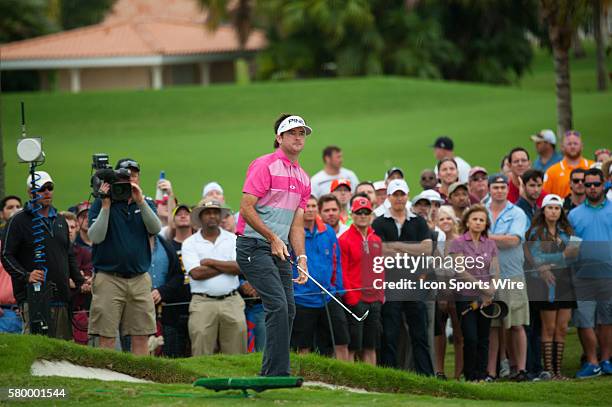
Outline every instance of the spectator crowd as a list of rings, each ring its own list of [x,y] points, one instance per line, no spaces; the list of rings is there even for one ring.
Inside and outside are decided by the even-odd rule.
[[[391,167],[381,180],[360,181],[356,172],[343,167],[342,148],[328,145],[322,152],[323,168],[310,179],[310,195],[303,212],[306,256],[310,278],[305,284],[294,284],[295,315],[290,335],[290,347],[298,353],[315,352],[342,360],[405,369],[446,380],[444,365],[447,342],[456,348],[454,378],[472,381],[516,380],[567,380],[562,371],[567,327],[577,327],[583,354],[578,379],[612,374],[612,161],[609,149],[597,149],[593,160],[583,155],[583,135],[569,130],[559,142],[553,130],[543,130],[530,137],[538,154],[533,158],[525,147],[515,147],[500,159],[500,168],[473,166],[456,154],[452,138],[440,137],[432,144],[435,165],[419,172],[419,186],[408,186],[403,168]],[[237,235],[250,233],[240,214],[226,207],[223,188],[218,182],[207,182],[197,205],[178,200],[168,179],[159,179],[155,200],[145,196],[140,185],[141,167],[136,159],[120,159],[114,169],[129,171],[130,199],[121,201],[110,199],[111,184],[102,183],[98,199],[80,202],[62,212],[53,206],[54,186],[53,175],[41,170],[27,180],[27,202],[17,195],[6,195],[0,202],[1,229],[0,308],[0,332],[31,333],[41,314],[35,302],[45,297],[50,310],[45,319],[49,335],[86,345],[170,357],[184,357],[219,353],[238,354],[263,350],[266,340],[264,305],[255,287],[240,267],[247,259],[237,259]],[[491,284],[454,291],[444,289],[401,298],[387,290],[375,289],[374,257],[396,254],[482,257],[487,260],[460,273],[450,268],[420,269],[408,277],[413,280],[449,282],[452,278],[473,283],[507,280],[522,289],[496,289]],[[351,316],[330,295],[334,296],[357,315],[369,314],[362,322]],[[386,267],[385,280],[397,270]],[[32,184],[37,198],[30,201]],[[311,279],[326,287],[327,295]]]

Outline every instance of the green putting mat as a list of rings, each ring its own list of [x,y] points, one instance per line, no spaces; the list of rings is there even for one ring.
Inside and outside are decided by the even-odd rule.
[[[271,389],[301,387],[304,381],[303,377],[283,376],[277,377],[249,377],[227,378],[202,378],[198,379],[194,382],[194,386],[198,386],[217,391],[228,390],[241,390],[246,394],[246,390],[252,390],[256,392],[260,392]]]

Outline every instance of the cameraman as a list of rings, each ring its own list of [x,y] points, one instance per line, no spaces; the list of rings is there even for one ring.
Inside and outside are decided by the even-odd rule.
[[[130,173],[131,195],[127,201],[113,201],[110,196],[111,186],[104,181],[100,187],[100,191],[103,197],[95,200],[89,212],[89,228],[88,235],[93,244],[93,263],[95,271],[92,286],[93,297],[90,312],[89,335],[99,335],[100,347],[114,349],[115,341],[119,328],[122,335],[132,335],[132,353],[139,355],[148,355],[147,337],[156,333],[156,327],[154,303],[151,295],[152,281],[147,271],[151,262],[151,251],[149,245],[149,235],[155,235],[161,231],[161,223],[154,211],[154,203],[150,198],[145,198],[139,185],[140,167],[136,161],[129,159],[120,159],[116,165],[115,170],[129,169]]]
[[[2,250],[2,262],[7,272],[11,275],[14,295],[21,308],[24,321],[24,333],[30,333],[30,308],[35,309],[35,304],[28,304],[27,293],[29,284],[40,283],[47,289],[51,289],[50,303],[43,306],[50,306],[50,321],[46,321],[49,327],[48,336],[72,341],[72,328],[68,305],[70,299],[69,278],[73,280],[77,288],[84,292],[88,291],[89,287],[77,268],[74,252],[69,237],[69,229],[65,219],[52,205],[54,183],[48,172],[40,171],[35,173],[37,193],[39,198],[35,206],[41,205],[39,211],[35,211],[29,202],[25,209],[11,217],[6,228],[6,234]],[[45,262],[47,273],[35,262],[35,249],[38,244],[34,242],[38,215],[41,217],[43,241]],[[30,193],[31,177],[27,177],[28,193]],[[45,289],[41,289],[42,295]]]

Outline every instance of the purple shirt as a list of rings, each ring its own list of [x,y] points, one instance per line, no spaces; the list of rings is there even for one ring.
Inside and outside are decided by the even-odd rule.
[[[466,267],[464,272],[468,272],[479,281],[491,282],[490,268],[492,259],[497,257],[498,253],[496,245],[494,241],[481,235],[478,246],[475,245],[469,231],[452,241],[450,245],[449,254],[457,254],[474,259],[470,264],[472,267]],[[471,297],[479,295],[479,290],[461,290],[462,295]]]
[[[252,162],[247,171],[246,178],[243,188],[243,192],[259,198],[255,206],[255,210],[263,222],[269,228],[286,243],[288,243],[288,236],[295,212],[299,208],[305,209],[306,205],[311,193],[310,178],[297,162],[292,163],[280,148],[273,153],[259,157]],[[239,217],[236,229],[238,235],[266,240],[266,239],[246,223],[243,217]]]

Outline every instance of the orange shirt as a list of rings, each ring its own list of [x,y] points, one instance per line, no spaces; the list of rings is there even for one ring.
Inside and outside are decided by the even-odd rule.
[[[550,167],[545,174],[543,186],[543,190],[544,190],[551,194],[556,194],[562,197],[567,196],[570,192],[570,174],[575,168],[589,169],[594,162],[583,157],[581,157],[577,166],[569,166],[566,158]]]

